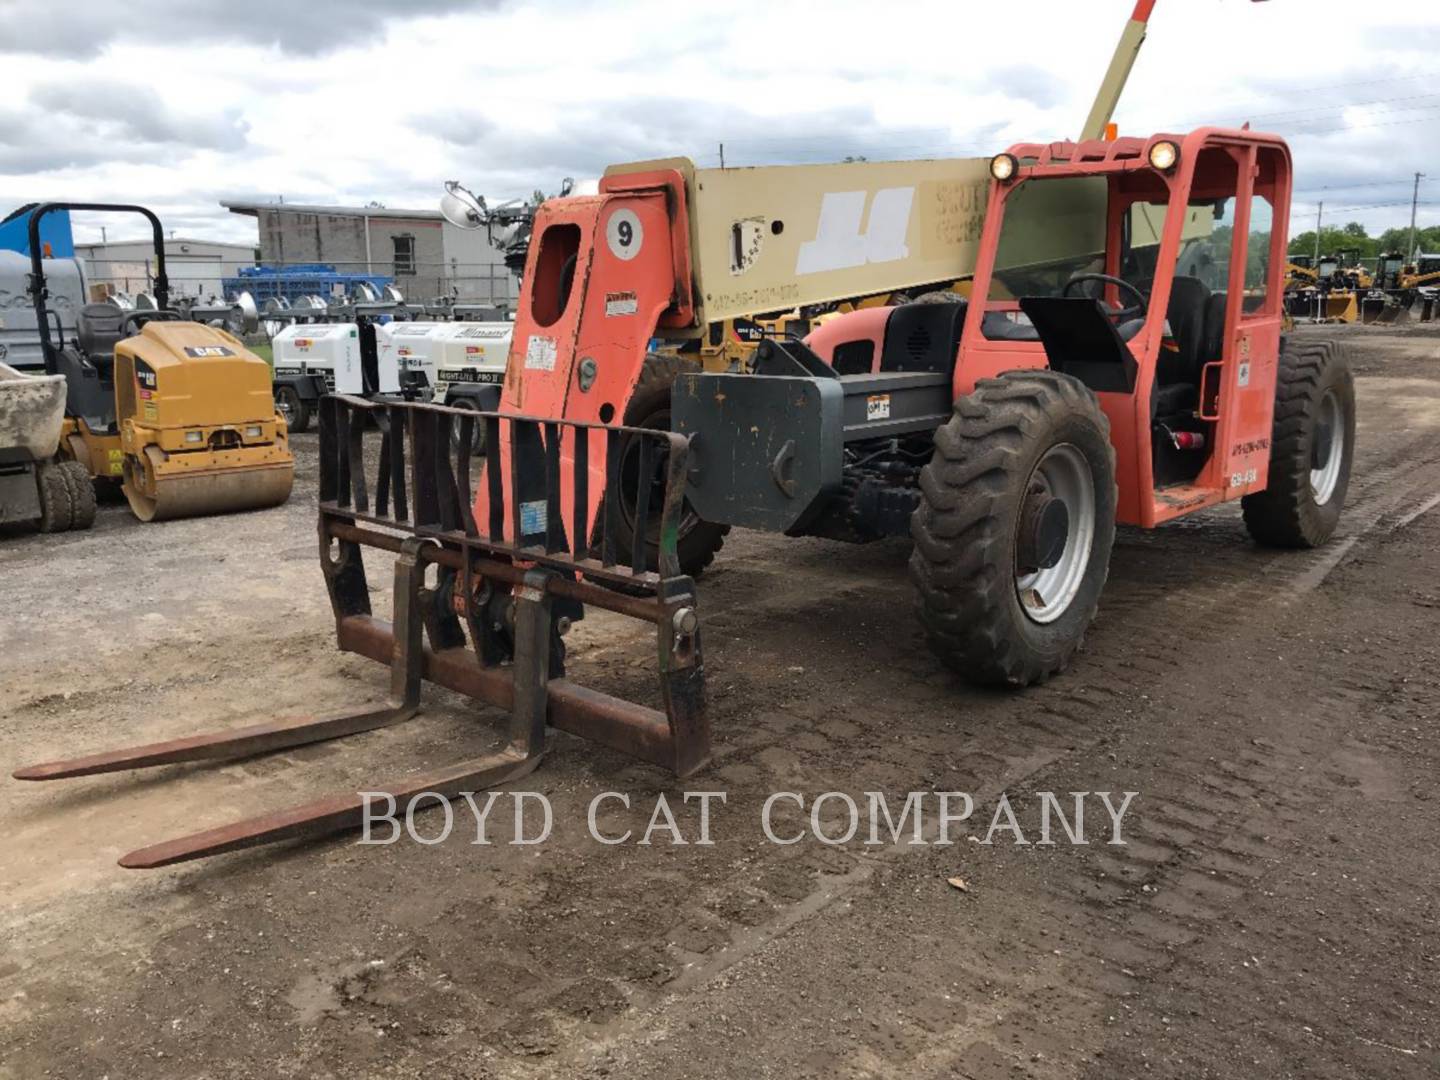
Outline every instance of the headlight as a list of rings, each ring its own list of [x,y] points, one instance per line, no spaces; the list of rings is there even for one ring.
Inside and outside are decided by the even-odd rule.
[[[262,427],[259,425],[252,425],[245,428],[245,436],[249,438],[259,438],[262,433]]]
[[[992,158],[990,165],[990,171],[993,178],[1001,182],[1006,182],[1013,178],[1018,168],[1018,161],[1014,156],[1008,153],[1001,153]]]
[[[1151,166],[1160,171],[1167,172],[1174,168],[1178,161],[1179,151],[1177,144],[1167,140],[1162,140],[1152,145],[1149,151],[1149,159]]]
[[[184,438],[186,443],[193,443],[197,444],[203,442],[204,436],[202,431],[186,431]]]

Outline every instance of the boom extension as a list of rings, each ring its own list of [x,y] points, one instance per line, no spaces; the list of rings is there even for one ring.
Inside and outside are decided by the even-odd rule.
[[[1102,138],[1114,117],[1115,110],[1146,36],[1148,21],[1156,0],[1137,0],[1136,6],[1122,34],[1080,135],[1082,141]]]

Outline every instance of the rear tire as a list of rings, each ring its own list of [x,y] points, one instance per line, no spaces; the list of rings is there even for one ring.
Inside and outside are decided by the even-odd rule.
[[[1279,357],[1271,454],[1266,491],[1242,497],[1243,518],[1250,535],[1261,545],[1286,548],[1313,548],[1329,540],[1337,527],[1350,479],[1355,433],[1355,405],[1353,380],[1347,346],[1335,341],[1289,342]]]
[[[38,527],[41,533],[54,533],[64,531],[70,527],[73,514],[69,484],[59,463],[46,462],[37,465],[37,481],[41,512]]]
[[[936,432],[933,457],[920,476],[921,501],[912,518],[913,551],[909,569],[918,594],[918,613],[931,649],[947,665],[975,684],[1021,687],[1040,682],[1065,668],[1093,619],[1108,572],[1118,495],[1108,421],[1093,393],[1075,378],[1046,370],[1028,370],[980,381],[972,394],[957,401],[951,419]],[[1062,531],[1043,534],[1064,543],[1033,567],[1021,566],[1022,560],[1034,559],[1044,506],[1051,500],[1065,504]]]
[[[57,467],[66,480],[71,504],[71,516],[69,528],[74,529],[88,529],[92,527],[96,517],[97,503],[95,488],[87,468],[79,462],[67,460],[59,463]]]
[[[289,432],[298,434],[306,432],[310,426],[311,412],[309,405],[300,395],[295,387],[288,385],[275,386],[274,397],[276,410],[286,422]]]
[[[648,354],[624,414],[624,426],[671,431],[671,391],[678,375],[688,368],[693,371],[695,367],[676,355]],[[707,522],[697,516],[687,501],[682,508],[677,550],[681,573],[694,578],[710,565],[723,545],[729,526]],[[633,505],[623,507],[615,539],[622,563],[628,561],[634,538]],[[658,569],[658,544],[660,499],[654,496],[650,503],[652,526],[646,530],[646,563],[651,570]],[[624,463],[633,440],[621,439],[620,452]]]

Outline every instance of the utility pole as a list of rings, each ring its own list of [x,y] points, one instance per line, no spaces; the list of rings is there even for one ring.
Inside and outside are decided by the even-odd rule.
[[[1314,268],[1318,269],[1320,257],[1320,247],[1321,221],[1323,213],[1323,200],[1318,204],[1317,213],[1317,220],[1315,232],[1315,240],[1313,262]]]
[[[720,167],[723,171],[725,167],[724,150],[724,142],[719,142],[719,157]]]
[[[1426,175],[1417,171],[1414,175],[1414,187],[1412,197],[1412,211],[1409,235],[1409,242],[1405,256],[1406,260],[1413,258],[1416,244],[1418,195],[1419,182]]]

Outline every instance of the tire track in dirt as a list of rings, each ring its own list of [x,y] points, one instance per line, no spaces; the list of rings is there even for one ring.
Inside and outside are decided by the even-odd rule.
[[[1143,557],[1112,577],[1101,619],[1124,639],[1122,648],[1093,648],[1082,654],[1069,676],[1027,692],[1024,702],[1035,710],[1017,723],[1008,716],[1014,699],[985,703],[985,723],[955,751],[956,758],[996,764],[969,774],[968,789],[980,802],[1025,785],[1058,762],[1093,751],[1105,735],[1103,721],[1110,702],[1129,699],[1193,666],[1195,651],[1222,646],[1233,652],[1243,637],[1262,638],[1269,628],[1265,601],[1292,600],[1318,587],[1339,562],[1326,550],[1270,556],[1233,543],[1239,522],[1219,515],[1207,525],[1147,535],[1132,547]],[[1115,981],[1153,974],[1173,963],[1173,951],[1197,939],[1281,851],[1273,839],[1284,827],[1281,818],[1254,819],[1248,804],[1231,802],[1215,812],[1216,800],[1241,792],[1263,792],[1297,762],[1325,754],[1322,740],[1289,749],[1283,757],[1261,740],[1212,765],[1209,742],[1175,747],[1174,787],[1148,818],[1130,855],[1111,856],[1114,881],[1074,875],[1054,895],[1059,904],[1108,915],[1115,904],[1138,888],[1141,901],[1124,927],[1097,928],[1096,938],[1118,942],[1118,948],[1087,951],[1078,969],[1103,973],[1093,984],[1080,977],[1075,984],[1082,996],[1113,992]],[[646,1009],[707,984],[869,882],[877,855],[845,854],[840,868],[818,877],[810,891],[781,901],[771,917],[760,923],[731,923],[728,941],[703,953],[671,950],[684,974],[660,990],[637,991],[630,997],[633,1013],[614,1022],[601,1036],[569,1031],[564,1040],[581,1037],[580,1047],[546,1062],[544,1074],[559,1076],[594,1054],[638,1040],[648,1022]],[[1357,544],[1387,520],[1400,520],[1422,494],[1440,484],[1439,454],[1417,440],[1393,451],[1376,481],[1360,484],[1354,522],[1347,513],[1346,530]],[[746,619],[762,619],[772,611],[807,622],[808,609],[795,610],[783,596],[746,607]],[[808,770],[808,790],[848,790],[844,770]],[[1003,986],[1008,972],[976,965],[971,976]],[[748,869],[715,888],[720,895],[745,888],[753,872]],[[1287,799],[1309,801],[1319,796],[1309,787],[1287,791]],[[1232,709],[1223,722],[1244,730],[1245,715]],[[741,748],[729,748],[725,762],[754,760]],[[852,590],[862,603],[878,590],[869,586]],[[1204,572],[1196,574],[1195,548],[1203,546]],[[904,853],[904,845],[881,850],[881,859]],[[1263,561],[1270,572],[1257,581],[1255,563]],[[1183,769],[1185,763],[1200,768],[1199,777]],[[1179,640],[1170,631],[1178,625],[1186,630]],[[966,1044],[982,1038],[975,1028]]]

